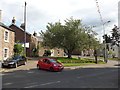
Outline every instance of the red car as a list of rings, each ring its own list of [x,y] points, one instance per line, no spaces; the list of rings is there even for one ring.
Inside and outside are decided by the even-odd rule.
[[[54,58],[43,58],[39,60],[37,66],[38,69],[44,69],[52,71],[61,71],[65,68],[64,67],[61,63],[57,62]]]

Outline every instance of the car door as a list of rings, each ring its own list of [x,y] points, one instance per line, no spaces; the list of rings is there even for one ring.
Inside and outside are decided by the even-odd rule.
[[[44,61],[43,60],[45,59],[40,59],[38,62],[38,64],[41,66],[39,67],[44,69]]]
[[[48,69],[49,70],[51,66],[51,62],[48,60],[47,59],[46,65],[46,69]]]
[[[19,65],[21,65],[25,62],[24,61],[20,55],[19,60]]]
[[[43,59],[43,67],[44,69],[48,69],[48,62],[47,64],[48,60],[49,59]]]

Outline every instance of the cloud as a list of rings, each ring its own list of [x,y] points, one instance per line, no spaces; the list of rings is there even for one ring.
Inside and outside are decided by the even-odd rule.
[[[97,27],[93,29],[95,30],[101,35],[103,32],[99,14],[98,14],[96,5],[95,0],[26,0],[27,4],[27,31],[31,33],[32,33],[35,31],[45,30],[48,22],[53,22],[53,23],[60,20],[62,23],[66,18],[70,18],[72,16],[76,19],[82,19],[83,23],[87,25],[96,25]],[[12,23],[11,22],[12,17],[16,17],[16,20],[17,24],[23,23],[24,16],[24,4],[25,0],[0,0],[0,9],[2,9],[2,22],[8,25]],[[105,28],[107,31],[106,30],[107,34],[109,30],[107,30],[112,28],[114,24],[117,24],[117,9],[118,1],[120,0],[98,0],[101,12],[104,22],[108,21],[109,20],[112,22],[108,24],[106,24]]]

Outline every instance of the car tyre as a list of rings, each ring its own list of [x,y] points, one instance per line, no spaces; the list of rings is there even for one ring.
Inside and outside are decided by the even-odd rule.
[[[2,68],[6,67],[2,64],[1,67]]]
[[[14,68],[17,68],[18,66],[16,62],[14,65]]]
[[[50,72],[54,72],[54,71],[53,67],[50,67]]]
[[[28,63],[25,61],[24,64],[25,65]]]
[[[40,70],[41,69],[39,64],[38,66],[37,64],[37,69]]]

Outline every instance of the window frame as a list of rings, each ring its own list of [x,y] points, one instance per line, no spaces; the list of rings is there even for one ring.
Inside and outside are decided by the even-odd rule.
[[[4,48],[4,60],[6,60],[9,57],[9,48]],[[7,50],[7,53],[6,52],[5,50]],[[5,55],[5,54],[7,54]],[[5,57],[6,56],[6,57]]]
[[[9,42],[9,31],[5,30],[4,33],[4,40],[5,42]],[[6,35],[6,31],[8,35],[7,36]],[[7,37],[7,41],[6,38],[6,37]]]

